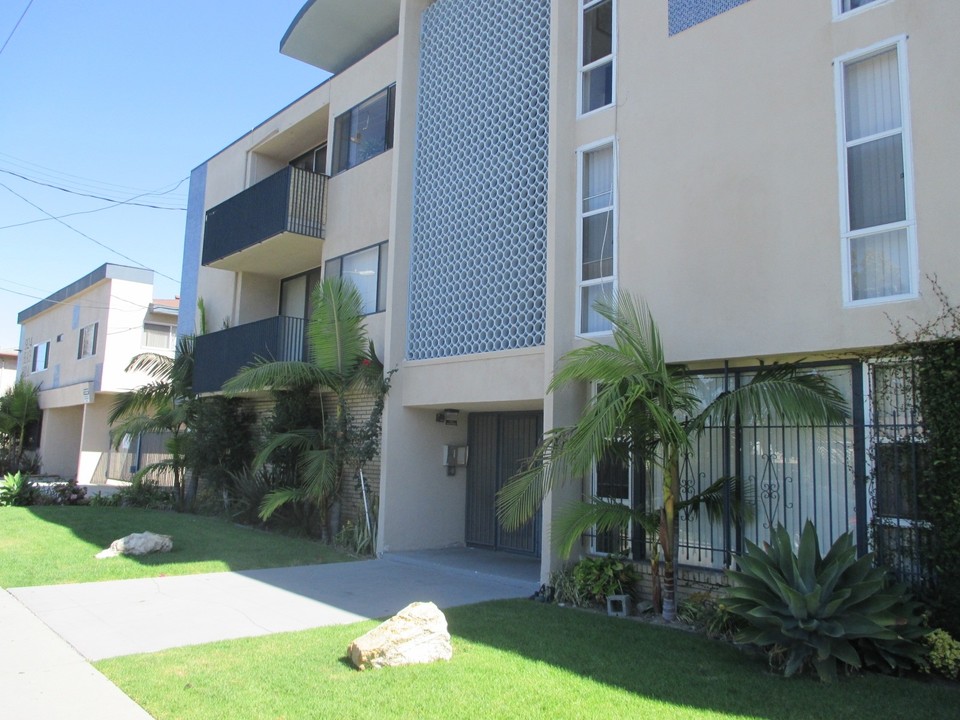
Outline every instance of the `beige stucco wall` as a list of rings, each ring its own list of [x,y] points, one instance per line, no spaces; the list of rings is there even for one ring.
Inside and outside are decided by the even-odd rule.
[[[93,478],[98,465],[102,460],[105,462],[110,449],[110,435],[108,418],[115,396],[101,393],[96,395],[94,403],[83,406],[82,430],[79,449],[79,459],[76,470],[76,479],[81,483],[89,483]]]
[[[41,471],[46,474],[59,476],[65,479],[75,478],[77,474],[83,419],[83,405],[72,405],[71,406],[54,408],[45,410],[41,427],[40,449]]]
[[[949,195],[960,154],[953,119],[960,108],[960,81],[942,69],[960,64],[960,49],[948,29],[960,26],[960,4],[923,0],[894,0],[840,21],[833,21],[829,3],[750,2],[670,38],[666,33],[666,3],[619,3],[618,104],[576,123],[576,145],[614,135],[619,143],[619,278],[621,286],[648,299],[673,359],[693,360],[872,347],[891,342],[891,318],[926,317],[932,311],[925,275],[936,272],[949,295],[960,293],[960,274],[945,269],[957,266],[956,203]],[[917,223],[922,299],[853,308],[843,308],[836,114],[833,59],[903,34],[908,35],[909,97],[912,108]],[[573,53],[560,59],[559,75],[576,78]],[[558,86],[557,104],[576,93],[575,82]],[[575,154],[559,152],[569,174],[575,174]],[[570,7],[562,15],[575,28],[577,9]],[[569,124],[573,117],[565,112],[556,122]]]

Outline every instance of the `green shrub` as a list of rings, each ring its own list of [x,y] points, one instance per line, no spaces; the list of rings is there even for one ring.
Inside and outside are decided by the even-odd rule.
[[[87,492],[86,488],[79,485],[76,479],[72,479],[64,483],[57,483],[50,489],[50,494],[55,504],[62,505],[87,505],[89,501],[86,496]]]
[[[626,558],[611,555],[597,558],[584,558],[574,565],[572,572],[577,594],[585,603],[605,605],[608,595],[635,595],[635,585],[641,577],[635,566]]]
[[[149,509],[170,510],[174,508],[175,504],[174,494],[169,490],[162,488],[154,481],[143,477],[137,479],[128,487],[122,489],[115,495],[120,499],[116,502],[125,507],[136,507]]]
[[[34,504],[38,498],[39,492],[28,476],[20,472],[12,474],[6,474],[0,487],[0,506],[28,506]]]
[[[748,541],[746,554],[739,557],[739,571],[726,571],[731,581],[729,610],[745,619],[749,627],[736,636],[739,641],[752,643],[768,649],[771,659],[782,657],[785,675],[790,676],[812,665],[823,682],[836,679],[838,662],[849,668],[868,666],[883,670],[904,669],[923,663],[923,647],[917,643],[923,633],[918,603],[910,602],[904,586],[890,583],[887,570],[873,567],[873,554],[857,559],[857,551],[849,533],[840,536],[825,557],[821,557],[816,529],[809,520],[801,535],[798,553],[793,552],[789,535],[781,525],[774,533],[769,546],[761,548]]]
[[[731,611],[725,598],[715,599],[712,594],[707,592],[693,593],[689,598],[678,606],[677,614],[680,619],[712,638],[730,640],[745,627],[746,623],[742,618]]]
[[[946,631],[942,629],[937,629],[923,637],[923,643],[928,649],[927,660],[930,666],[924,669],[925,672],[936,672],[953,681],[960,679],[960,641],[956,640]]]
[[[544,590],[545,595],[557,603],[579,607],[589,604],[580,596],[578,586],[574,578],[572,565],[567,565],[551,573],[547,586]]]

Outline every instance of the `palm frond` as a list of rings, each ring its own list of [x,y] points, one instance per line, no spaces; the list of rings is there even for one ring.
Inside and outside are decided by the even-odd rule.
[[[254,459],[253,464],[254,469],[259,469],[269,462],[275,452],[282,449],[295,451],[299,453],[315,450],[321,447],[322,438],[320,433],[313,429],[301,429],[287,432],[276,433],[268,437]]]
[[[169,356],[157,353],[149,352],[136,354],[130,361],[126,368],[126,372],[142,372],[157,380],[168,382],[173,365],[174,360]]]
[[[224,392],[231,394],[277,389],[306,389],[328,385],[330,378],[328,374],[311,363],[302,361],[271,361],[259,358],[255,362],[240,369],[238,373],[223,385]]]
[[[628,528],[637,518],[637,511],[621,503],[607,501],[594,497],[588,502],[579,502],[565,507],[560,513],[554,523],[553,528],[555,535],[559,540],[557,547],[561,557],[568,557],[581,536],[595,529],[599,535],[610,530]]]
[[[311,363],[327,373],[334,383],[339,380],[342,387],[364,357],[367,346],[362,313],[362,298],[353,284],[340,278],[331,278],[323,281],[314,287],[312,295],[313,315],[307,329]],[[328,382],[328,386],[336,390],[336,385]]]
[[[760,369],[746,385],[721,395],[705,407],[700,414],[691,421],[690,430],[695,433],[702,432],[708,425],[719,425],[731,421],[738,414],[745,417],[759,418],[770,413],[783,423],[797,425],[823,425],[844,423],[849,414],[849,406],[841,394],[828,378],[816,372],[803,369],[794,362],[765,366]]]
[[[305,500],[305,494],[303,488],[298,488],[282,487],[274,490],[266,494],[263,499],[259,509],[259,516],[263,521],[267,521],[278,509],[287,504],[293,502],[299,502]]]

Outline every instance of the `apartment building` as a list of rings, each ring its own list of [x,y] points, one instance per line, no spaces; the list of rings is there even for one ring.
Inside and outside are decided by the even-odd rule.
[[[152,380],[146,374],[125,372],[132,358],[143,351],[174,355],[179,301],[153,299],[153,271],[107,263],[19,313],[17,322],[21,325],[20,376],[40,388],[39,402],[42,413],[39,453],[42,473],[76,480],[82,484],[104,480],[110,447],[110,429],[107,421],[115,396]]]
[[[0,394],[4,393],[8,390],[13,387],[16,381],[19,353],[17,349],[0,349]]]
[[[354,278],[366,301],[368,327],[387,368],[397,370],[386,406],[379,483],[379,549],[383,552],[464,544],[541,556],[544,578],[559,562],[550,540],[550,523],[563,505],[584,495],[654,507],[658,484],[650,467],[611,468],[550,494],[537,519],[521,531],[504,531],[495,520],[494,494],[532,451],[545,429],[573,424],[592,389],[545,393],[562,354],[610,335],[592,302],[621,288],[646,299],[659,323],[669,358],[695,369],[705,399],[745,381],[761,364],[800,359],[832,379],[850,401],[854,415],[846,427],[790,429],[755,421],[710,430],[684,464],[684,493],[694,493],[719,476],[738,473],[752,489],[754,518],[738,529],[682,517],[680,563],[699,572],[720,569],[745,539],[760,541],[779,522],[796,531],[811,517],[825,543],[850,530],[864,550],[877,536],[903,535],[917,524],[903,499],[902,457],[916,455],[916,409],[909,404],[909,368],[879,359],[893,339],[892,323],[929,320],[939,309],[929,278],[951,297],[960,297],[960,254],[953,229],[959,216],[950,184],[960,158],[957,129],[960,83],[947,69],[960,66],[960,6],[948,0],[394,0],[344,3],[307,1],[280,44],[282,52],[334,73],[332,77],[193,171],[183,271],[185,308],[202,296],[210,322],[231,326],[197,341],[197,381],[210,393],[256,354],[301,358],[306,292],[315,279],[333,274]],[[585,537],[583,552],[647,552],[640,527],[620,537]],[[184,312],[180,332],[194,331],[195,318]]]

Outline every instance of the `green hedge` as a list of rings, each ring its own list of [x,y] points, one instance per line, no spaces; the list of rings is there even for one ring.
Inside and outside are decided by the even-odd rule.
[[[934,597],[930,599],[935,615],[933,624],[946,628],[955,636],[960,634],[960,340],[951,339],[918,344],[913,347],[917,357],[920,401],[924,426],[929,442],[931,463],[920,487],[920,500],[932,524],[932,535],[935,539],[932,562],[935,572]]]

